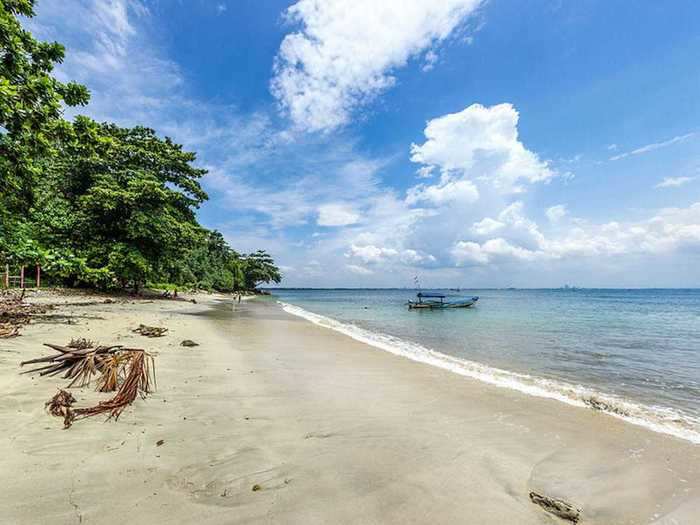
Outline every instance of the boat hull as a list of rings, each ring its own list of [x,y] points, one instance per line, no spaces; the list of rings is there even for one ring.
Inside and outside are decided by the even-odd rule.
[[[461,308],[468,308],[474,306],[478,300],[478,296],[468,300],[447,302],[431,301],[410,301],[407,303],[409,309],[438,309]]]

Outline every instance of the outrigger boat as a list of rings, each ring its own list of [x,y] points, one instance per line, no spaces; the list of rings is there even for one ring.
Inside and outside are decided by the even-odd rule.
[[[446,301],[447,296],[439,293],[434,293],[418,292],[416,301],[408,301],[407,305],[409,309],[431,309],[454,308],[467,308],[472,306],[478,301],[479,297],[477,296],[461,299]]]

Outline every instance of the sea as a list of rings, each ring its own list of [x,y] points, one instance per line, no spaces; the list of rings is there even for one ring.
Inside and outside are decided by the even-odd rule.
[[[497,386],[604,412],[632,423],[700,444],[700,289],[571,289],[527,289],[441,290],[450,298],[479,296],[476,306],[468,309],[408,310],[406,302],[414,298],[417,290],[399,289],[274,289],[270,292],[286,311],[389,352]]]

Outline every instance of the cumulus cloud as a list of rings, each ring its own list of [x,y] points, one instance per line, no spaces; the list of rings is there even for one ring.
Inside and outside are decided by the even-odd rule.
[[[358,223],[359,217],[354,211],[351,206],[344,204],[332,203],[320,206],[318,210],[318,215],[317,224],[320,226],[327,226],[331,227],[338,226],[344,226]]]
[[[561,204],[550,207],[546,209],[545,213],[547,217],[550,222],[555,223],[559,222],[565,215],[566,217],[567,211],[566,206]]]
[[[435,205],[441,205],[452,202],[471,203],[475,201],[479,198],[479,193],[477,188],[470,180],[454,180],[448,176],[444,176],[440,183],[433,185],[429,185],[421,184],[413,187],[408,190],[406,200],[410,204],[414,204],[422,202]]]
[[[424,131],[426,140],[423,144],[411,146],[411,161],[439,169],[443,177],[440,185],[445,186],[445,180],[452,183],[456,178],[462,180],[470,179],[486,182],[506,192],[522,191],[521,183],[547,182],[557,175],[537,154],[529,150],[520,142],[517,129],[519,114],[511,104],[505,103],[489,107],[474,104],[457,113],[448,114],[429,121]]]
[[[435,261],[435,257],[429,254],[424,254],[412,249],[405,249],[401,250],[393,248],[382,247],[373,245],[364,245],[360,246],[352,244],[349,251],[346,255],[347,257],[356,258],[367,264],[375,264],[390,261],[413,265],[425,262],[431,262]]]
[[[595,225],[581,221],[581,225],[567,230],[560,237],[547,238],[539,230],[536,224],[522,215],[522,206],[511,207],[507,214],[512,218],[504,222],[528,232],[531,243],[527,246],[509,237],[500,236],[481,243],[470,240],[457,241],[452,247],[451,253],[455,263],[461,265],[522,261],[553,260],[575,257],[594,257],[639,254],[657,255],[685,249],[700,250],[700,201],[686,208],[664,208],[647,220],[627,223],[611,222]],[[498,218],[503,218],[503,212]]]
[[[492,262],[515,260],[531,261],[540,258],[544,258],[548,256],[544,252],[531,250],[514,245],[502,238],[497,238],[489,240],[482,244],[466,241],[460,241],[456,243],[452,249],[452,254],[455,260],[458,265],[468,265],[468,263],[484,264]]]
[[[504,227],[505,224],[497,220],[488,217],[474,223],[471,229],[472,232],[477,235],[488,235]]]
[[[282,42],[275,63],[271,91],[296,125],[310,131],[328,131],[349,123],[354,112],[395,83],[393,71],[405,65],[409,59],[425,54],[425,64],[431,67],[437,58],[433,48],[449,37],[460,24],[479,7],[481,0],[442,0],[438,2],[427,0],[385,0],[378,3],[373,0],[300,0],[286,11],[288,22],[298,25],[298,31],[288,34]]]
[[[689,177],[686,176],[682,177],[666,177],[659,183],[654,187],[658,188],[679,187],[691,182],[697,178],[695,177]]]

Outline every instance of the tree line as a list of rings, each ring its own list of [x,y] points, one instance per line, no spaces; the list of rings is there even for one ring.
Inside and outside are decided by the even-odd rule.
[[[281,273],[265,250],[242,255],[230,247],[220,232],[208,230],[197,222],[196,211],[208,198],[199,181],[207,171],[195,166],[196,154],[183,150],[182,146],[146,127],[126,128],[80,116],[70,121],[63,118],[63,108],[86,106],[90,100],[86,86],[72,82],[63,83],[52,75],[55,65],[63,62],[65,50],[61,44],[39,41],[21,25],[20,17],[34,17],[34,0],[0,0],[0,262],[15,266],[41,264],[44,276],[59,285],[138,290],[147,285],[191,287],[224,291],[252,289],[263,283],[281,282]]]

